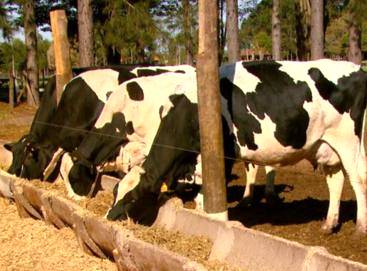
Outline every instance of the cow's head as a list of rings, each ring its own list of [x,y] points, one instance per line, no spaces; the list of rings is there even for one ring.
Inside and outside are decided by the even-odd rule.
[[[19,176],[23,178],[30,179],[43,179],[43,173],[46,168],[51,160],[55,149],[50,146],[42,146],[35,144],[28,144],[26,147],[24,159],[21,166],[21,170]]]
[[[74,193],[80,196],[85,196],[89,194],[95,180],[97,171],[95,166],[91,163],[85,159],[83,159],[78,155],[74,151],[71,155],[73,163],[73,165],[68,175],[69,182],[72,189]]]
[[[11,143],[5,144],[4,145],[5,149],[6,149],[11,152],[13,157],[12,162],[10,166],[7,171],[11,174],[15,174],[16,176],[20,176],[21,171],[23,163],[25,159],[27,151],[27,146],[32,143],[30,143],[29,136],[25,134],[19,141]]]

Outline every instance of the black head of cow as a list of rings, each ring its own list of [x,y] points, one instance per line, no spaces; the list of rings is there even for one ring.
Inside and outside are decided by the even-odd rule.
[[[71,154],[72,158],[74,162],[73,166],[70,171],[68,176],[72,189],[77,195],[84,196],[88,195],[91,189],[95,179],[96,175],[96,169],[94,165],[90,163],[86,160],[81,160],[80,158],[76,158],[75,154]]]
[[[12,152],[13,158],[12,163],[8,170],[9,173],[14,174],[19,177],[30,179],[37,179],[42,178],[44,169],[46,168],[51,159],[54,152],[53,148],[49,146],[40,146],[33,142],[28,135],[23,137],[17,142],[3,145],[6,149]]]
[[[21,171],[19,176],[23,178],[32,179],[42,179],[44,170],[45,170],[51,160],[54,153],[54,149],[50,146],[40,146],[36,144],[29,144],[26,148],[25,153],[24,162],[23,160]]]
[[[4,147],[8,150],[12,152],[12,162],[8,170],[7,171],[11,174],[15,174],[16,176],[20,176],[20,174],[22,167],[23,162],[26,156],[26,147],[28,143],[29,145],[29,139],[28,135],[24,135],[19,141],[11,143],[5,144],[4,143]]]

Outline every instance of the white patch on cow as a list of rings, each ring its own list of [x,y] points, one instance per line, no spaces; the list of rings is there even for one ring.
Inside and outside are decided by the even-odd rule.
[[[328,59],[321,59],[319,60],[304,62],[278,61],[278,63],[282,65],[279,70],[283,71],[290,75],[295,81],[309,81],[308,77],[308,70],[313,67],[318,68],[328,80],[334,82],[332,83],[337,84],[339,79],[344,76],[347,76],[354,72],[357,72],[361,67],[351,62],[343,61],[335,61]]]
[[[140,176],[146,172],[139,166],[135,166],[135,167],[131,169],[125,177],[118,183],[117,194],[113,205],[116,205],[119,200],[123,199],[126,194],[132,190],[139,184],[140,180]]]
[[[257,85],[261,82],[260,79],[251,73],[250,73],[243,67],[242,62],[236,62],[235,64],[231,64],[225,65],[220,68],[220,74],[221,78],[228,78],[231,82],[237,86],[241,86],[241,89],[244,93],[255,92]]]
[[[111,69],[101,69],[97,70],[93,70],[85,72],[79,75],[78,77],[81,77],[86,83],[94,92],[97,96],[99,100],[105,103],[108,99],[106,94],[110,91],[113,91],[118,85],[118,78],[119,74],[118,72]]]
[[[164,106],[163,104],[163,109],[161,115],[162,120],[174,106],[172,102],[171,101],[167,101],[167,104],[166,102]]]
[[[54,153],[52,158],[48,165],[45,169],[43,173],[43,179],[46,180],[47,180],[50,175],[54,170],[57,164],[57,163],[61,157],[64,153],[65,152],[62,148],[58,148],[58,150]]]
[[[74,163],[73,162],[71,157],[69,153],[65,153],[62,158],[60,167],[60,171],[59,175],[64,182],[64,184],[66,188],[68,197],[78,201],[85,199],[85,197],[84,196],[80,196],[75,193],[72,188],[69,180],[68,175]]]

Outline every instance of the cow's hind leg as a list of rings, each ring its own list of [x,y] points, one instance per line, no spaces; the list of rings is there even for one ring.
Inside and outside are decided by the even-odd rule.
[[[344,176],[342,171],[343,170],[339,169],[332,172],[328,172],[326,178],[329,191],[329,200],[330,198],[327,216],[326,220],[322,226],[322,230],[327,233],[331,233],[338,225],[339,218],[340,202],[344,181]]]
[[[359,233],[366,234],[367,232],[367,204],[366,195],[367,191],[366,178],[366,159],[363,148],[360,149],[359,142],[353,142],[349,141],[345,144],[342,142],[336,142],[336,144],[330,144],[335,150],[338,154],[343,166],[345,173],[349,180],[351,184],[355,194],[357,202],[357,230]]]
[[[253,203],[254,186],[256,181],[256,177],[258,170],[259,167],[260,166],[247,163],[245,163],[246,173],[246,184],[243,196],[243,203],[246,205]]]
[[[279,203],[280,199],[278,195],[276,194],[274,185],[276,172],[275,173],[275,168],[274,168],[271,166],[265,166],[266,178],[265,194],[266,202],[270,205],[275,205],[278,201]]]

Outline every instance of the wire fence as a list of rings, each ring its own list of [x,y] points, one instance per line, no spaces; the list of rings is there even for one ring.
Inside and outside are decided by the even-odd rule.
[[[83,133],[87,136],[88,135],[93,135],[106,137],[120,139],[127,139],[124,137],[105,133],[86,129],[73,127],[46,122],[36,120],[35,123],[46,126],[50,127],[66,129],[78,132]],[[170,145],[157,143],[153,143],[152,146],[188,152],[200,155],[200,151],[197,151],[192,149],[184,148],[177,146]],[[255,165],[254,161],[243,158],[241,158],[226,156],[219,157],[215,157],[218,159],[224,159],[231,160],[235,163],[245,163]],[[306,171],[302,171],[303,176],[311,177],[315,178],[315,173],[320,175],[324,173],[319,170],[314,169],[314,174]],[[287,173],[296,174],[300,174],[300,171],[294,170],[289,168],[286,169]],[[256,162],[256,166],[270,166],[260,162]],[[274,167],[276,171],[284,166],[280,167],[276,166],[278,167]],[[300,161],[295,161],[298,162]],[[288,165],[291,166],[293,165]]]

